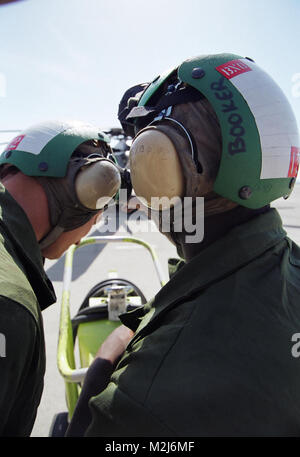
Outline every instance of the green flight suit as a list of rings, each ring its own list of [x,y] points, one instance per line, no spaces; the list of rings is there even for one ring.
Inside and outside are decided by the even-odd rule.
[[[52,285],[43,268],[43,261],[34,231],[24,211],[0,183],[0,331],[1,335],[0,366],[0,436],[26,436],[30,435],[35,419],[43,388],[43,380],[45,369],[45,349],[42,316],[41,311],[57,300]]]
[[[123,322],[137,331],[112,376],[111,381],[103,392],[89,401],[93,419],[85,436],[152,436],[159,437],[244,436],[300,436],[300,359],[292,355],[292,335],[300,331],[300,249],[286,236],[278,211],[272,210],[234,228],[226,235],[209,246],[177,271],[146,308],[123,315]]]

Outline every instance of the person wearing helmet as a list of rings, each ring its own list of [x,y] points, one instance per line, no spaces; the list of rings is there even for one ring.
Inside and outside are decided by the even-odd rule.
[[[125,131],[134,137],[130,154],[131,181],[136,195],[156,214],[160,230],[175,244],[180,257],[169,281],[144,308],[121,316],[122,323],[135,332],[105,389],[89,401],[92,420],[85,436],[144,436],[167,437],[232,436],[300,436],[300,394],[299,387],[300,365],[292,353],[293,335],[300,330],[300,251],[298,246],[288,238],[277,210],[269,206],[271,202],[281,197],[287,198],[293,190],[299,167],[299,135],[294,115],[284,94],[272,78],[251,59],[233,54],[218,54],[192,58],[161,75],[145,87],[140,85],[130,89],[120,103],[119,118]],[[185,218],[184,212],[176,210],[187,197],[191,201],[190,210],[195,219],[204,206],[204,238],[196,243],[184,224],[179,231],[178,218]],[[167,211],[171,222],[169,230],[163,231],[162,218]]]
[[[113,198],[118,191],[120,183],[120,172],[111,157],[111,152],[107,138],[98,128],[79,122],[65,122],[53,121],[30,127],[12,140],[0,156],[0,254],[1,258],[0,267],[0,332],[4,337],[0,360],[1,371],[0,386],[0,436],[27,436],[31,433],[42,392],[45,367],[45,354],[43,328],[41,311],[56,301],[54,290],[43,268],[44,258],[54,259],[59,257],[71,244],[79,242],[81,238],[87,234],[106,204]]]

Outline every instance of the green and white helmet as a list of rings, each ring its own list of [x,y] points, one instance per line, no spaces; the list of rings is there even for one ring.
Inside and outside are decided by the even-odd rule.
[[[103,142],[108,145],[110,140],[108,136],[94,126],[77,121],[66,122],[56,121],[48,121],[33,126],[23,131],[10,142],[0,156],[0,165],[8,163],[15,166],[26,175],[33,176],[65,177],[70,157],[78,146],[88,140],[97,140]]]
[[[251,59],[233,54],[202,55],[185,61],[179,66],[168,71],[154,80],[140,95],[136,106],[131,108],[124,119],[126,123],[135,125],[136,132],[147,125],[159,112],[165,115],[168,106],[172,106],[192,100],[184,96],[184,88],[194,88],[209,101],[217,116],[222,134],[222,152],[220,164],[214,187],[216,193],[240,205],[253,209],[262,207],[281,197],[287,197],[291,192],[297,176],[299,165],[300,142],[296,119],[287,98],[274,80]],[[182,94],[176,89],[180,86]],[[143,123],[143,119],[148,121]]]
[[[64,232],[72,230],[83,225],[101,210],[114,198],[118,191],[121,183],[120,171],[113,158],[108,136],[94,126],[76,121],[71,122],[49,121],[29,128],[13,139],[2,153],[0,159],[1,173],[9,172],[10,166],[16,167],[24,174],[36,178],[42,186],[47,197],[50,220],[50,230],[39,243],[42,250],[50,245]]]

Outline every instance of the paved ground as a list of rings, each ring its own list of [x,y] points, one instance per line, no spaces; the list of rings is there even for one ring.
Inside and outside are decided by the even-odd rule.
[[[75,259],[71,303],[71,315],[75,313],[90,288],[102,279],[106,279],[110,270],[115,269],[120,277],[133,281],[144,293],[148,300],[159,290],[160,285],[148,253],[141,247],[129,244],[108,244],[106,245],[92,245],[77,251]],[[48,274],[54,285],[57,295],[58,302],[43,312],[47,357],[47,363],[44,392],[33,431],[31,436],[48,436],[52,418],[57,413],[66,410],[64,394],[64,383],[58,372],[56,364],[56,356],[59,322],[60,303],[62,287],[62,280],[64,265],[64,257],[57,261],[47,261],[46,268]],[[163,268],[165,276],[167,277],[167,258],[177,255],[175,249],[166,238],[156,231],[149,232],[148,222],[129,222],[127,227],[126,221],[121,220],[116,234],[123,234],[126,229],[134,235],[150,243],[156,250]],[[287,201],[280,199],[272,205],[277,207],[283,219],[285,227],[290,237],[300,245],[300,185],[297,185],[293,194]]]

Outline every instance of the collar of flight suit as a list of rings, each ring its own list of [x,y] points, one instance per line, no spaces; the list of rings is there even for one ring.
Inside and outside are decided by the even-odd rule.
[[[138,310],[134,311],[131,316],[122,315],[122,322],[135,330],[138,325],[134,321],[137,317],[140,323],[142,318],[143,322],[139,327],[139,331],[163,313],[180,303],[191,299],[195,294],[222,279],[230,275],[262,254],[285,238],[286,233],[282,226],[282,220],[277,210],[272,208],[267,212],[231,229],[226,235],[210,245],[182,267],[182,262],[178,263],[179,268],[169,281],[157,294],[153,300],[146,305],[143,313]],[[144,319],[142,314],[146,314]]]
[[[26,214],[22,208],[0,182],[0,232],[3,232],[12,242],[16,250],[21,262],[25,269],[25,273],[33,289],[42,310],[52,304],[56,301],[56,297],[52,283],[46,274],[43,265],[43,260],[35,234],[31,224]]]

